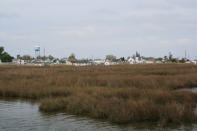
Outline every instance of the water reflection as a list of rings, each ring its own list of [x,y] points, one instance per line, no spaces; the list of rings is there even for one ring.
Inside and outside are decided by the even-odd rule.
[[[179,89],[179,91],[187,91],[195,93],[197,93],[197,87],[193,88],[187,88]]]
[[[140,130],[148,131],[148,129],[137,129],[133,128],[130,126],[124,127],[126,126],[120,127],[122,126],[113,125],[106,122],[104,122],[96,121],[84,118],[79,118],[71,115],[67,115],[63,113],[53,114],[44,114],[39,112],[38,107],[39,105],[36,103],[32,103],[17,101],[10,101],[0,100],[0,131],[125,131]],[[197,129],[196,125],[193,127],[181,127],[178,129],[152,129],[155,130],[184,130],[188,130],[189,131]]]
[[[126,129],[121,129],[120,127],[106,123],[107,122],[98,122],[91,120],[79,118],[61,113],[57,114],[43,114],[39,112],[38,108],[38,104],[33,104],[25,102],[17,101],[2,101],[1,99],[0,104],[0,131],[33,131],[37,130],[46,131],[66,131],[64,130],[73,131],[93,131],[91,130],[100,131],[109,131],[124,130]]]

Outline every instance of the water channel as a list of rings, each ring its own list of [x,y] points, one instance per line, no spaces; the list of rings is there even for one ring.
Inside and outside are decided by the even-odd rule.
[[[184,126],[174,129],[159,129],[155,128],[151,129],[138,129],[131,126],[121,126],[115,125],[105,122],[98,121],[86,118],[78,117],[62,113],[54,114],[44,114],[39,111],[39,104],[37,103],[33,103],[16,100],[18,101],[15,101],[1,100],[0,98],[0,131],[130,131],[137,130],[135,131],[141,130],[139,131],[159,130],[163,131],[164,130],[170,130],[176,131],[180,130],[189,131],[193,130],[193,131],[197,130],[197,125],[189,126]]]

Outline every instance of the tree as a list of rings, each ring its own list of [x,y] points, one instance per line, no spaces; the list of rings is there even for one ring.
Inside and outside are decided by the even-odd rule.
[[[171,62],[176,63],[178,63],[179,59],[178,61],[178,58],[173,58],[172,57]]]
[[[31,60],[31,56],[29,55],[23,55],[22,59],[25,60]]]
[[[13,57],[12,57],[6,52],[4,52],[1,57],[1,61],[4,62],[12,62]]]
[[[170,51],[169,53],[169,61],[172,61],[173,57],[172,53]]]
[[[8,54],[8,53],[4,51],[4,47],[0,47],[0,60],[3,62],[12,62],[13,58],[13,57]]]
[[[17,58],[17,59],[21,59],[21,57],[18,53]]]
[[[36,58],[37,60],[41,60],[43,58],[41,56],[37,56]]]
[[[183,63],[185,63],[187,60],[184,58],[183,58],[178,62]]]
[[[90,61],[87,59],[82,58],[84,59],[77,60],[77,63],[88,63]]]
[[[74,53],[72,53],[68,58],[69,61],[73,63],[76,61],[76,58]]]
[[[111,54],[112,55],[106,55],[106,60],[110,60],[114,62],[115,60],[116,62],[116,56],[115,56]]]
[[[62,63],[66,63],[66,60],[62,58],[62,60],[61,58],[59,62]]]
[[[136,50],[136,57],[140,57],[139,58],[141,57],[140,52],[139,54]]]
[[[125,58],[123,57],[122,57],[119,59],[123,62],[125,62]]]
[[[0,57],[1,57],[4,51],[4,47],[0,47]]]
[[[165,63],[166,62],[168,61],[168,57],[166,56],[164,56]]]
[[[49,55],[48,57],[51,62],[54,58],[52,55]]]
[[[164,59],[160,57],[155,59],[158,61],[162,61]]]

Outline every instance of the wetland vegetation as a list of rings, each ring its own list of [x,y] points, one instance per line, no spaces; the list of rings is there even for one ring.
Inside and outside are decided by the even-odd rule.
[[[87,116],[91,118],[100,119],[119,124],[130,124],[136,122],[149,122],[156,123],[157,126],[166,126],[172,123],[179,125],[185,123],[195,123],[197,119],[195,112],[197,100],[197,94],[187,91],[180,91],[176,89],[197,87],[197,65],[187,64],[141,64],[137,65],[125,65],[103,66],[86,66],[82,67],[72,66],[36,67],[30,66],[16,66],[0,65],[0,96],[3,98],[16,98],[36,100],[40,102],[40,111],[45,112],[65,112],[71,114],[83,116]]]

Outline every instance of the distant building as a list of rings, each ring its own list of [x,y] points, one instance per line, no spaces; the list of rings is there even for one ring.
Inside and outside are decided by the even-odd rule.
[[[104,60],[97,59],[93,61],[93,64],[98,65],[104,64],[105,62],[105,60]]]
[[[111,65],[111,63],[107,61],[103,64],[107,66],[110,65]]]
[[[104,63],[104,65],[108,66],[111,65],[112,65],[112,61],[110,59],[106,59]]]
[[[19,64],[23,65],[27,63],[25,60],[19,59],[13,59],[12,62],[14,64]]]
[[[13,59],[12,62],[13,64],[17,64],[17,60],[19,59]]]
[[[17,60],[17,64],[21,64],[22,65],[26,64],[25,60],[19,59]]]
[[[149,64],[153,64],[154,62],[155,61],[148,60],[143,63]],[[157,63],[162,63],[158,61],[157,61]]]
[[[190,61],[192,62],[190,63],[197,64],[197,61],[193,60],[194,61]]]
[[[187,61],[184,63],[189,64],[197,64],[197,61],[193,60],[194,61]]]
[[[53,64],[60,64],[60,61],[59,60],[55,60],[57,61]]]
[[[155,61],[155,63],[159,64],[163,62],[161,61]]]
[[[66,63],[64,64],[68,65],[72,65],[72,62],[71,62],[67,60],[66,59]]]
[[[135,58],[130,57],[128,60],[129,63],[131,64],[135,64],[144,63],[144,60],[143,59],[139,57],[135,57]]]
[[[130,64],[134,64],[135,62],[135,60],[134,59],[130,57],[128,60],[128,61]]]

